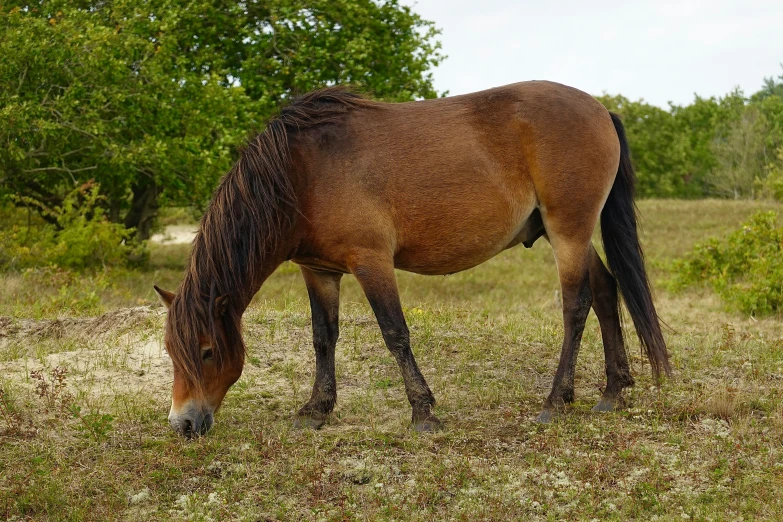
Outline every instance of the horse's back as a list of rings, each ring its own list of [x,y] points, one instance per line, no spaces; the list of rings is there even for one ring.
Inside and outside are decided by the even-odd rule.
[[[305,213],[313,225],[310,235],[325,239],[325,243],[346,245],[358,240],[370,243],[367,247],[393,251],[398,268],[429,274],[456,272],[483,262],[510,245],[526,239],[519,237],[535,208],[542,205],[542,193],[547,206],[556,206],[559,196],[554,192],[591,191],[597,177],[602,179],[601,185],[611,186],[610,174],[586,172],[590,164],[616,162],[616,157],[597,162],[594,157],[607,147],[600,133],[606,133],[606,121],[614,133],[608,113],[594,98],[576,89],[549,82],[524,82],[482,92],[448,98],[399,104],[371,104],[350,112],[343,125],[309,141],[308,186],[304,200]]]

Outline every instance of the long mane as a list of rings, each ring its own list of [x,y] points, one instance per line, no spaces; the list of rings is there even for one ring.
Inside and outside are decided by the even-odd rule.
[[[203,373],[199,335],[208,335],[218,367],[244,356],[245,347],[241,334],[241,315],[257,289],[254,279],[291,225],[297,206],[296,194],[289,178],[291,163],[288,137],[326,123],[339,123],[352,108],[373,103],[346,88],[334,87],[312,92],[295,100],[268,122],[265,130],[247,143],[241,151],[240,158],[219,184],[205,213],[194,241],[184,279],[170,308],[165,332],[167,349],[175,369],[179,370],[192,389],[198,393],[203,392]],[[216,298],[228,295],[228,307],[221,319],[225,335],[221,335],[215,319]]]

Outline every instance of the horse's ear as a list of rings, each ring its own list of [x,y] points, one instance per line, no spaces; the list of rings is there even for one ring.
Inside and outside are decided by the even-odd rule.
[[[175,294],[171,292],[161,289],[157,285],[153,285],[154,289],[163,305],[168,309],[170,306],[175,296]]]
[[[222,318],[228,310],[229,299],[229,295],[228,294],[215,298],[214,311],[214,317],[217,319]]]

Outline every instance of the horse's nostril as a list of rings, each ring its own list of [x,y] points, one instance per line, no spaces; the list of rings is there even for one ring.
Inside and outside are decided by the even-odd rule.
[[[183,430],[184,435],[189,436],[192,434],[192,424],[191,420],[185,420]]]
[[[205,417],[203,422],[200,428],[200,433],[201,435],[205,435],[210,429],[213,423],[213,417],[211,413]]]

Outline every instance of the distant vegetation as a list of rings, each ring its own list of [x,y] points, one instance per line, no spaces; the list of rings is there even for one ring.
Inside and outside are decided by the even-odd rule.
[[[684,106],[670,105],[668,111],[641,101],[631,101],[621,96],[605,95],[598,97],[606,107],[622,115],[639,178],[639,194],[644,197],[693,198],[713,197],[739,199],[783,198],[783,81],[767,78],[762,89],[749,97],[737,89],[721,98],[702,98],[697,96],[692,104]]]

